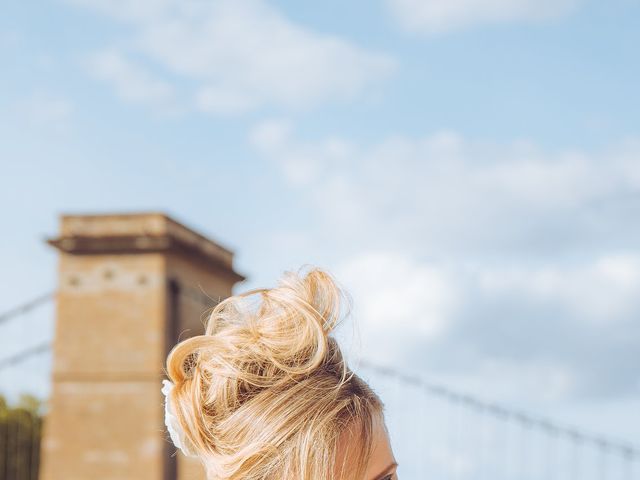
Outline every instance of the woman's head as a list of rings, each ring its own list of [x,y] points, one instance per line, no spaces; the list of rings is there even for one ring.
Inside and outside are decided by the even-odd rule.
[[[347,367],[337,342],[330,334],[339,322],[349,298],[327,272],[313,268],[304,275],[286,271],[277,288],[253,290],[225,299],[214,308],[208,319],[205,334],[184,340],[173,348],[167,359],[167,373],[174,384],[170,399],[187,442],[203,463],[209,480],[336,480],[373,480],[377,466],[392,457],[384,424],[382,402],[369,386]]]

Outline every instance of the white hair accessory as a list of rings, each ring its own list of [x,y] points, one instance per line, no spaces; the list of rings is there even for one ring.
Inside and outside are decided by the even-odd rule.
[[[163,379],[162,383],[163,385],[161,391],[165,397],[165,424],[169,432],[173,444],[183,452],[187,457],[198,457],[190,442],[185,436],[177,417],[174,412],[170,394],[175,385],[170,380]]]

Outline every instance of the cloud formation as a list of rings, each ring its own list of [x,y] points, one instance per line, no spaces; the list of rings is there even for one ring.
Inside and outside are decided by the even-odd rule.
[[[409,31],[430,34],[438,34],[465,29],[480,25],[528,21],[540,21],[547,20],[565,15],[572,11],[579,4],[578,0],[387,0],[388,6],[402,27]]]
[[[338,137],[309,142],[297,140],[291,123],[272,119],[257,126],[249,137],[256,150],[276,164],[293,189],[297,189],[315,208],[317,231],[309,233],[349,258],[336,269],[354,295],[367,345],[394,364],[419,365],[450,376],[447,381],[475,382],[487,375],[501,375],[514,394],[553,399],[581,395],[611,395],[638,392],[640,377],[630,366],[640,362],[640,327],[635,319],[640,315],[640,225],[634,220],[640,213],[640,142],[631,139],[594,155],[574,150],[547,151],[525,140],[502,144],[468,139],[454,132],[438,132],[419,138],[392,135],[369,147]],[[522,370],[531,375],[517,379]],[[539,382],[549,386],[542,393]]]
[[[216,114],[239,114],[264,107],[273,106],[292,110],[309,108],[334,99],[348,99],[358,95],[394,71],[396,63],[390,56],[361,48],[337,36],[318,33],[292,22],[267,3],[259,0],[214,0],[207,2],[184,0],[143,1],[69,0],[72,4],[94,10],[126,25],[129,34],[113,43],[90,64],[92,72],[111,84],[120,95],[131,101],[163,103],[170,89],[180,90],[188,108]]]
[[[176,101],[176,93],[171,84],[153,76],[141,66],[137,65],[116,49],[98,52],[91,56],[88,62],[88,67],[95,77],[108,83],[112,86],[119,97],[125,100],[140,103],[168,107]]]

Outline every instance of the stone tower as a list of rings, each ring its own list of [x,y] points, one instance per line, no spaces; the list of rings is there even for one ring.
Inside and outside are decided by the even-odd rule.
[[[59,237],[47,240],[60,251],[52,393],[42,441],[41,480],[200,480],[205,478],[200,465],[176,451],[165,432],[163,398],[160,389],[166,355],[178,339],[202,333],[205,310],[232,293],[233,285],[246,278],[234,271],[232,252],[161,213],[101,215],[62,215]]]

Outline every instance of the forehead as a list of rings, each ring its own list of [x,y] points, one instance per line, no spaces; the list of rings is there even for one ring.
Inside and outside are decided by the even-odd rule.
[[[365,480],[374,480],[375,477],[386,469],[395,459],[391,446],[389,436],[382,416],[376,415],[373,425],[372,438],[372,452],[366,469]],[[353,453],[359,450],[363,439],[359,437],[355,428],[349,428],[344,431],[339,439],[336,460],[336,466],[339,467],[343,461],[347,470],[355,461],[355,459],[351,460]],[[338,478],[338,472],[336,472],[336,478]]]

